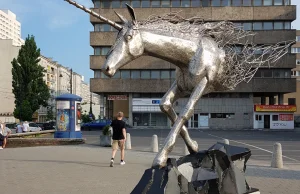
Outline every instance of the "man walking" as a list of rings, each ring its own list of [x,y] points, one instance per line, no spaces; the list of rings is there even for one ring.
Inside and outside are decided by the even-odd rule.
[[[111,167],[113,167],[114,163],[114,158],[119,146],[121,153],[121,160],[120,164],[123,165],[125,164],[124,158],[125,152],[125,148],[126,134],[125,123],[126,122],[122,121],[123,116],[123,112],[118,112],[117,117],[117,119],[113,120],[111,124],[112,130],[113,128],[113,133],[112,137],[113,141],[112,146],[112,156],[110,164]]]

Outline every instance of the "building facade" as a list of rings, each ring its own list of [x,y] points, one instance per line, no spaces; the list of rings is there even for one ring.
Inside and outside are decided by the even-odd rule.
[[[13,93],[12,92],[12,65],[11,63],[13,59],[17,57],[20,49],[20,47],[16,46],[13,45],[13,41],[9,39],[4,40],[0,39],[0,99],[1,103],[0,112],[0,120],[3,122],[15,122],[15,117],[14,119],[13,113],[15,105],[15,98]]]
[[[138,58],[120,69],[113,78],[109,79],[101,72],[101,68],[104,63],[106,55],[115,41],[117,31],[94,16],[90,16],[90,22],[94,27],[94,31],[90,33],[90,45],[94,48],[94,52],[90,57],[90,67],[94,72],[94,76],[91,80],[91,91],[102,96],[103,116],[111,118],[115,115],[117,111],[122,110],[128,119],[130,124],[135,126],[158,127],[170,126],[170,123],[165,115],[161,113],[159,106],[160,101],[165,92],[171,87],[175,77],[175,66],[168,62],[148,56]],[[145,20],[151,15],[163,15],[167,13],[180,11],[180,15],[186,18],[198,16],[207,21],[219,21],[228,20],[233,22],[247,30],[255,31],[256,35],[253,40],[257,45],[274,44],[282,41],[295,39],[296,30],[291,29],[291,24],[296,18],[296,6],[291,4],[289,0],[183,0],[166,0],[120,1],[94,0],[94,6],[92,10],[113,21],[120,22],[114,11],[130,19],[125,3],[131,4],[134,8],[137,20]],[[244,129],[255,128],[271,128],[282,114],[284,107],[279,105],[284,105],[283,94],[296,92],[296,80],[291,77],[291,71],[295,66],[296,55],[290,52],[282,57],[276,65],[271,68],[260,68],[249,83],[240,83],[233,92],[216,92],[203,96],[196,105],[193,116],[186,124],[190,128],[240,128]],[[260,113],[261,109],[256,109],[255,105],[276,106],[275,117],[269,108],[267,112]],[[176,113],[180,112],[187,102],[187,98],[183,98],[174,103]]]
[[[21,37],[21,25],[19,21],[17,21],[16,15],[12,12],[9,10],[0,10],[0,39],[9,39],[13,40],[13,45],[16,46],[20,46],[24,44],[24,40]]]

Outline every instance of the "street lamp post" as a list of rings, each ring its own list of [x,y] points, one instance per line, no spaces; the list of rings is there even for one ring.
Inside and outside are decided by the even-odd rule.
[[[70,92],[72,95],[72,83],[73,71],[71,67],[70,72],[70,81],[69,79],[70,87]],[[63,77],[63,76],[61,73],[59,77]]]
[[[21,119],[22,115],[21,117],[22,111],[22,102],[21,87],[21,82],[19,78],[18,83],[19,87],[19,91],[20,103],[19,116],[20,124],[22,121],[22,117]],[[20,63],[17,62],[18,66],[21,68],[22,67]]]

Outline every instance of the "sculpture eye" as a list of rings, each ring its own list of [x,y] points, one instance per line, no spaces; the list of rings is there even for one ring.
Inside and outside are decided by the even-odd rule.
[[[129,34],[127,37],[127,40],[131,40],[132,38],[131,34],[130,36]]]

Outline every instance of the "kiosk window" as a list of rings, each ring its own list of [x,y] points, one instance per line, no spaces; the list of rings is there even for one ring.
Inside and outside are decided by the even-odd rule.
[[[278,121],[278,115],[272,115],[272,120],[274,121]]]

